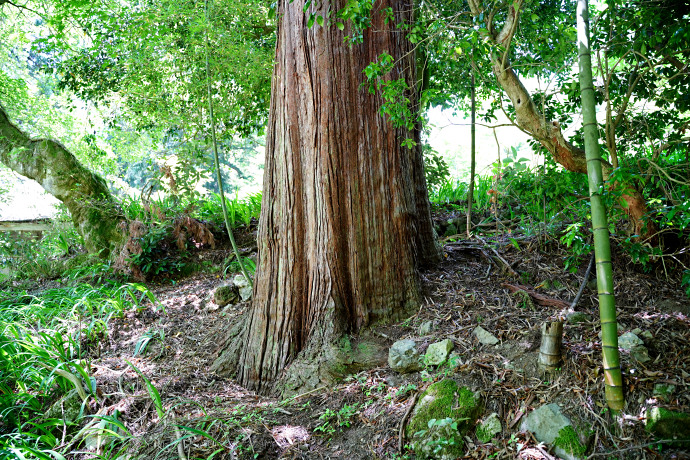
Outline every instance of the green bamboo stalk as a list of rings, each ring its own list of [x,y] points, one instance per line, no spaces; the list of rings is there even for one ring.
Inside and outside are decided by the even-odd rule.
[[[577,22],[580,75],[579,73],[583,118],[583,123],[591,208],[595,253],[600,319],[602,331],[602,346],[605,382],[605,395],[609,407],[616,411],[622,409],[624,405],[622,378],[619,358],[616,314],[609,234],[606,210],[601,194],[603,179],[599,146],[590,51],[588,7],[587,0],[577,0]]]
[[[205,55],[206,77],[206,82],[210,121],[214,156],[214,162],[221,201],[222,209],[226,230],[241,271],[251,287],[253,282],[246,269],[243,263],[230,225],[226,202],[224,193],[223,182],[219,162],[219,156],[216,136],[215,123],[211,87],[209,55],[209,44],[208,31],[209,15],[208,0],[205,0],[205,18],[206,22],[205,35]]]
[[[476,131],[476,105],[475,82],[474,68],[472,68],[471,81],[471,166],[467,200],[466,229],[466,235],[468,239],[471,237],[472,219],[472,214],[473,196],[475,181],[476,155],[476,147],[475,143]]]

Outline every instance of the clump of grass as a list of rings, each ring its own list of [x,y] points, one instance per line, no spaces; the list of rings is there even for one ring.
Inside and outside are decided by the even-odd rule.
[[[97,288],[83,282],[74,286],[47,290],[39,294],[31,294],[26,291],[0,291],[0,405],[0,458],[61,458],[57,448],[63,444],[62,432],[71,433],[67,426],[81,423],[89,400],[96,397],[96,381],[90,374],[89,356],[91,352],[107,334],[108,320],[114,316],[122,316],[126,310],[141,308],[145,299],[155,304],[154,295],[142,285],[132,284],[119,285],[105,284]],[[59,399],[72,391],[76,392],[81,409],[75,421],[46,417],[49,408]]]

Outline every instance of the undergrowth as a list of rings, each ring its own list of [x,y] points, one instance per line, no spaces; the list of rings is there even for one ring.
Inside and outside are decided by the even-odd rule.
[[[71,445],[65,437],[73,435],[75,430],[88,416],[90,406],[98,397],[96,381],[91,375],[90,357],[98,354],[99,345],[107,336],[108,321],[114,316],[121,316],[129,310],[142,308],[145,300],[155,305],[155,298],[147,288],[138,284],[121,285],[106,283],[96,287],[83,283],[72,286],[46,290],[38,295],[24,291],[4,291],[0,293],[0,420],[0,458],[20,458],[61,459]],[[65,416],[66,399],[59,399],[71,394],[71,399],[77,401],[75,415],[70,417]]]
[[[561,241],[569,253],[564,259],[564,270],[575,271],[592,252],[591,221],[587,180],[586,175],[565,171],[550,161],[537,168],[529,168],[525,159],[517,158],[516,152],[509,152],[501,163],[495,162],[490,175],[476,177],[473,196],[473,234],[501,232],[510,234],[514,245],[519,234],[527,237],[548,233]],[[648,168],[647,175],[633,172],[632,161],[641,162],[647,158],[642,155],[640,159],[630,159],[631,164],[620,166],[609,180],[629,184],[638,184],[652,211],[645,217],[645,221],[658,227],[657,242],[646,240],[634,233],[623,208],[619,188],[605,186],[602,191],[609,214],[611,242],[620,253],[642,271],[662,270],[667,277],[672,273],[680,273],[679,280],[684,291],[690,297],[690,259],[687,252],[690,247],[690,184],[687,180],[688,165],[669,163]],[[433,207],[440,213],[457,216],[446,236],[450,237],[463,234],[468,188],[465,182],[446,180],[429,192]]]

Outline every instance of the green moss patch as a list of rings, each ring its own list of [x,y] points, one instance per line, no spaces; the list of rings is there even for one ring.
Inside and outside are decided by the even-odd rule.
[[[646,430],[661,439],[673,439],[685,441],[690,440],[690,414],[686,413],[671,411],[663,408],[655,407],[649,411],[646,426]]]
[[[559,430],[558,435],[554,441],[554,446],[558,447],[570,454],[576,457],[583,457],[587,450],[586,446],[582,444],[581,440],[572,426],[568,425]]]
[[[481,402],[467,387],[459,387],[456,382],[450,379],[445,379],[432,385],[421,395],[407,427],[406,436],[413,441],[415,452],[422,458],[426,457],[433,453],[434,458],[456,458],[462,455],[464,446],[463,436],[473,427],[481,411]]]

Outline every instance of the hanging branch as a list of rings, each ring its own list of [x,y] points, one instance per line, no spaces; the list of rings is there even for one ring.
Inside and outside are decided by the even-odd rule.
[[[209,56],[209,44],[208,29],[209,17],[208,0],[205,0],[205,17],[206,21],[205,36],[205,55],[206,77],[206,82],[211,130],[216,174],[225,225],[232,247],[241,271],[250,286],[253,286],[253,282],[246,269],[242,260],[230,225],[226,202],[225,198],[222,178],[219,161],[219,156],[216,135],[211,86]]]

